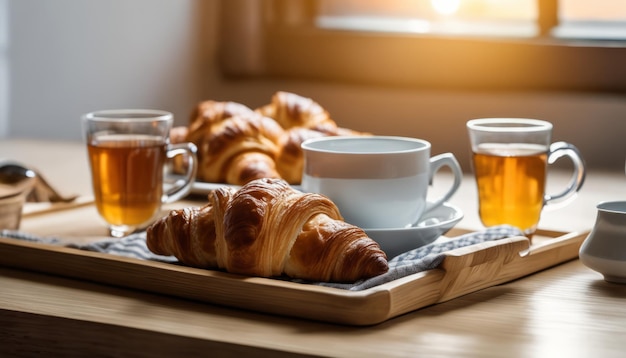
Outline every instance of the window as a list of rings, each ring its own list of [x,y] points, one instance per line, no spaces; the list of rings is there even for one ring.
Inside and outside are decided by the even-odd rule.
[[[224,74],[231,77],[271,77],[359,83],[417,88],[433,88],[485,90],[550,90],[624,92],[626,87],[626,5],[623,0],[463,0],[264,0],[229,0],[222,2],[222,21],[221,61]]]
[[[328,29],[341,29],[359,31],[370,31],[461,36],[516,37],[526,37],[535,36],[538,31],[535,20],[537,16],[536,0],[383,0],[365,1],[342,0],[338,1],[328,0],[320,0],[316,17],[318,27]]]
[[[452,0],[375,0],[371,1],[337,0],[319,0],[315,23],[321,28],[361,31],[382,31],[406,33],[419,33],[437,35],[499,37],[535,37],[544,32],[558,38],[598,39],[609,40],[626,40],[626,5],[623,0],[601,0],[590,2],[586,0]]]
[[[562,0],[559,4],[559,24],[554,30],[554,35],[558,38],[569,38],[607,40],[626,40],[626,2],[619,0],[594,0],[593,2],[588,0]]]

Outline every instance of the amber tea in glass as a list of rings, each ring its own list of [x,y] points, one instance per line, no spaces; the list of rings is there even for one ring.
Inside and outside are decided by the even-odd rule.
[[[480,219],[486,227],[504,224],[516,226],[530,237],[537,228],[541,213],[545,206],[552,203],[564,201],[574,195],[582,186],[585,175],[585,168],[583,160],[576,147],[571,144],[563,142],[550,143],[552,126],[549,122],[531,119],[507,118],[474,119],[467,123],[472,149],[472,166],[475,176],[478,194],[478,208]],[[565,191],[557,195],[545,195],[548,165],[562,156],[569,156],[574,163],[573,179]]]
[[[89,113],[84,116],[83,120],[91,169],[93,189],[97,210],[102,218],[108,223],[111,236],[118,237],[124,236],[151,223],[160,210],[162,203],[169,202],[179,199],[190,191],[196,172],[196,146],[190,143],[169,144],[169,133],[173,120],[172,113],[152,110],[110,110]],[[181,154],[188,162],[186,166],[187,172],[175,187],[165,191],[164,186],[164,170],[167,159]]]

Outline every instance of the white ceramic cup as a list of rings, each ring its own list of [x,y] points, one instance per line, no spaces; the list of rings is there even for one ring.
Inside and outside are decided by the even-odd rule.
[[[413,138],[384,136],[357,136],[355,137],[326,137],[307,140],[302,145],[304,156],[304,166],[302,182],[302,191],[322,194],[330,198],[338,207],[346,222],[364,228],[401,228],[414,225],[425,212],[440,205],[449,199],[456,191],[461,183],[462,173],[460,166],[453,154],[447,153],[430,157],[431,144],[427,141]],[[450,167],[454,175],[454,182],[446,194],[427,203],[428,186],[436,172],[444,166]]]

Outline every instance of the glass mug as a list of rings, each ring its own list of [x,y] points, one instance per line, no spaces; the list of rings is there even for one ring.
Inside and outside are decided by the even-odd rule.
[[[541,120],[517,118],[485,118],[470,120],[467,124],[472,151],[472,164],[478,192],[479,214],[482,224],[488,227],[503,224],[508,224],[518,227],[530,238],[535,231],[542,211],[546,206],[565,201],[577,193],[582,187],[586,173],[585,164],[578,150],[574,145],[564,142],[551,143],[552,124]],[[547,195],[545,191],[548,166],[563,156],[569,157],[574,165],[572,177],[566,189],[557,195]]]
[[[83,127],[87,145],[96,207],[101,217],[108,223],[110,236],[121,237],[148,226],[159,212],[162,204],[178,200],[189,193],[197,172],[196,146],[191,143],[169,144],[169,134],[173,121],[173,115],[169,112],[154,110],[133,109],[129,110],[107,110],[88,113],[83,116]],[[186,173],[167,189],[164,180],[164,173],[168,160],[180,155],[186,160]]]

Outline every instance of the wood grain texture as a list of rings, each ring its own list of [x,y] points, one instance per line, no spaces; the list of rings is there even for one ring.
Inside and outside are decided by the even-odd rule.
[[[622,357],[626,349],[626,286],[605,282],[601,276],[575,259],[529,275],[412,311],[415,301],[409,296],[421,287],[425,279],[413,280],[409,277],[397,281],[390,289],[398,299],[392,301],[391,310],[408,312],[375,325],[361,326],[341,325],[235,308],[136,289],[0,266],[0,356],[63,356],[181,356],[188,352],[193,356],[255,356],[403,357]],[[0,140],[0,154],[36,166],[58,188],[69,194],[91,195],[84,144],[31,140]],[[554,238],[564,232],[584,232],[590,229],[595,219],[595,205],[602,201],[616,199],[617,188],[624,187],[624,172],[589,172],[585,184],[576,200],[563,209],[543,212],[539,226],[556,231],[546,240],[558,245]],[[68,210],[58,210],[52,215],[33,215],[24,219],[22,229],[33,234],[65,237],[75,240],[106,237],[106,229],[92,205]],[[467,174],[452,203],[459,206],[465,214],[460,226],[473,230],[482,229],[477,213],[475,186],[472,176]],[[554,262],[575,253],[573,247],[554,249],[539,238],[534,238],[532,254],[524,259]],[[559,189],[569,181],[568,172],[556,172],[549,182]],[[439,288],[421,291],[422,299],[429,302],[440,296]],[[324,310],[316,305],[332,304],[332,300],[309,303],[307,309]],[[436,269],[437,275],[428,276],[436,283],[446,271]],[[82,267],[89,272],[103,270],[97,267]],[[140,278],[147,281],[160,279],[150,275]],[[466,232],[455,228],[449,236]],[[220,292],[235,297],[237,292]],[[543,253],[558,257],[542,258]],[[193,201],[175,205],[199,204]]]
[[[64,357],[105,356],[159,357],[174,356],[204,357],[216,351],[220,351],[220,357],[241,357],[251,353],[249,349],[233,343],[228,344],[191,337],[179,337],[162,333],[96,322],[87,322],[58,317],[11,311],[0,310],[0,324],[3,328],[0,333],[0,357],[24,357],[29,356],[52,357]],[[312,355],[266,349],[258,347],[254,351],[254,357],[307,357]],[[67,337],[72,337],[68,342]]]
[[[5,238],[0,238],[0,265],[143,290],[216,304],[275,314],[352,325],[368,325],[377,324],[402,314],[528,275],[532,273],[577,257],[578,249],[586,234],[563,234],[557,238],[544,238],[542,243],[531,246],[524,236],[483,243],[449,251],[439,268],[416,274],[362,291],[351,291],[266,278],[242,276],[218,271],[200,269],[158,262],[121,257],[113,255]]]

